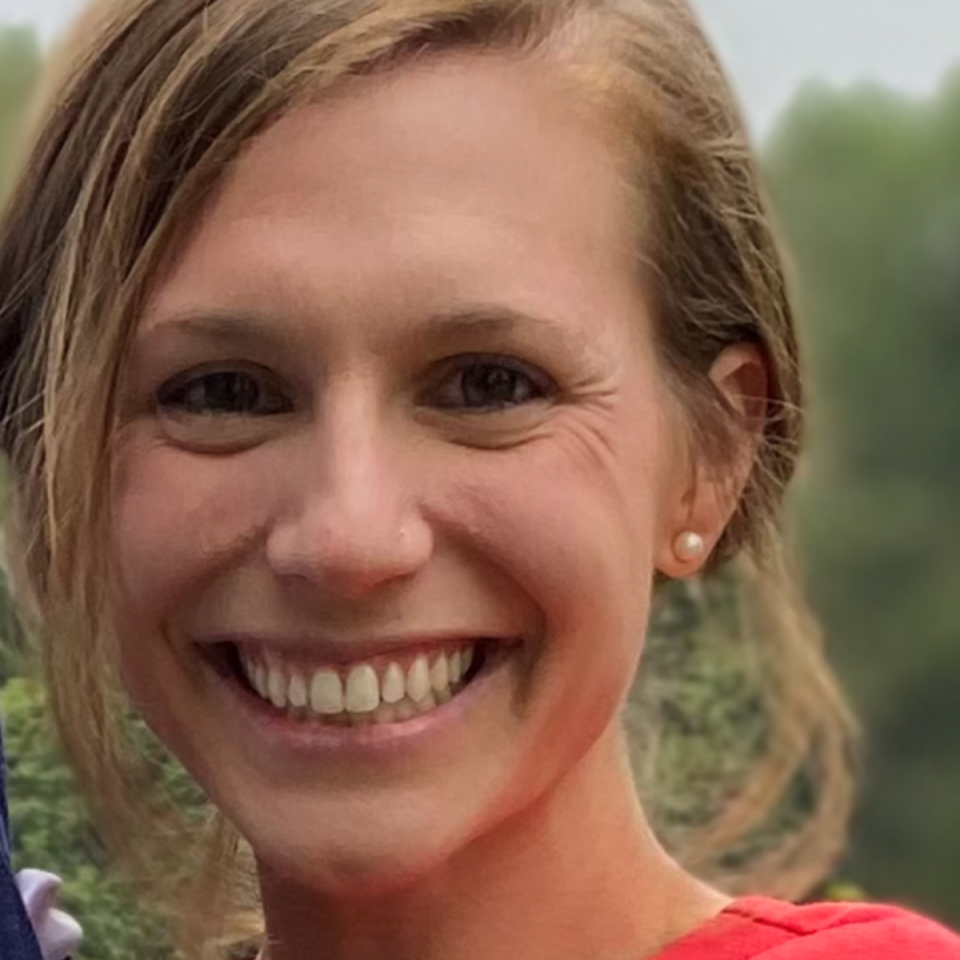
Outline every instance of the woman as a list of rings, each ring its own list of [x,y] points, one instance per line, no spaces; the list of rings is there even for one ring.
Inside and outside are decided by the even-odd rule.
[[[845,713],[821,667],[779,556],[776,511],[795,462],[801,406],[792,320],[745,143],[720,72],[683,4],[669,0],[114,0],[93,10],[60,70],[0,236],[6,445],[18,479],[12,531],[22,601],[39,614],[57,718],[79,774],[111,834],[135,847],[158,880],[191,892],[184,948],[192,956],[233,931],[227,918],[263,904],[263,958],[631,958],[883,956],[960,957],[958,940],[929,922],[890,909],[793,907],[767,899],[732,900],[684,868],[763,802],[764,785],[789,783],[806,747],[816,747],[829,792],[846,757]],[[699,838],[703,847],[667,854],[636,797],[620,720],[658,585],[727,567],[736,556],[767,605],[765,641],[780,659],[781,738],[759,776]],[[130,706],[186,768],[224,819],[174,818],[150,790],[149,750],[129,719]],[[789,858],[805,886],[836,851],[835,835],[820,844],[823,809],[783,850],[766,850],[754,879],[773,892]]]

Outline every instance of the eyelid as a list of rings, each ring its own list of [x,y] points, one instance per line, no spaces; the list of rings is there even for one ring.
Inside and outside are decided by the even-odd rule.
[[[493,353],[472,353],[453,356],[438,362],[440,375],[461,370],[470,366],[486,364],[505,367],[530,378],[541,387],[545,394],[553,395],[560,391],[557,381],[538,364],[515,356]]]
[[[183,387],[206,376],[222,373],[230,373],[245,374],[278,386],[283,386],[283,380],[267,367],[245,360],[219,360],[202,363],[163,379],[153,390],[154,398],[159,400],[161,393]]]
[[[188,388],[207,377],[222,374],[245,376],[257,382],[259,388],[275,395],[281,395],[287,409],[270,413],[271,418],[294,411],[296,400],[287,382],[268,367],[245,360],[226,361],[218,360],[199,364],[165,379],[151,391],[151,405],[155,414],[161,417],[174,418],[178,415],[178,402],[170,395]]]

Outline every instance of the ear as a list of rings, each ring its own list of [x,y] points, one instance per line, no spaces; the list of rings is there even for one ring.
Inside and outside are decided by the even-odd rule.
[[[710,379],[729,409],[724,415],[732,420],[729,447],[720,451],[696,449],[690,451],[686,482],[680,484],[680,495],[676,497],[657,552],[657,569],[674,580],[695,576],[708,561],[737,507],[753,468],[767,417],[770,376],[765,356],[758,346],[751,344],[738,344],[728,348],[718,357],[710,371]]]

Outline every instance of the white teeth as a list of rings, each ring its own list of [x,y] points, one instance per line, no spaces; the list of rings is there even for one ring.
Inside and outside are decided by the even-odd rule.
[[[251,684],[261,697],[267,698],[266,670],[258,663],[241,655],[241,660],[244,671],[250,681]]]
[[[338,674],[330,670],[321,670],[314,675],[310,687],[310,704],[313,711],[319,714],[328,716],[341,713],[344,708],[344,694],[342,682]]]
[[[406,696],[406,682],[402,668],[397,663],[390,663],[383,677],[380,694],[384,703],[389,705],[397,703]]]
[[[433,690],[429,689],[424,697],[414,704],[414,710],[416,715],[421,715],[427,713],[436,708],[438,704],[438,699]]]
[[[287,699],[291,706],[295,708],[301,708],[307,705],[309,697],[307,685],[303,677],[296,672],[291,675],[287,693]]]
[[[305,720],[312,714],[326,717],[328,723],[348,726],[369,723],[393,723],[411,719],[446,703],[457,693],[473,660],[474,647],[467,646],[448,653],[440,652],[434,654],[432,661],[424,654],[417,655],[405,670],[398,662],[389,662],[381,673],[370,663],[356,663],[350,668],[345,680],[338,670],[326,668],[311,674],[309,668],[288,664],[271,663],[269,659],[257,660],[241,651],[241,664],[253,689],[277,709],[293,711],[292,715]]]
[[[425,656],[418,656],[411,665],[407,674],[406,687],[408,696],[415,702],[423,701],[431,691],[431,680],[428,662]]]
[[[279,709],[285,708],[286,704],[287,682],[285,677],[281,671],[276,667],[272,665],[268,669],[268,692],[269,698],[273,705]]]
[[[436,693],[447,689],[449,685],[449,668],[447,658],[442,652],[434,662],[430,668],[430,682],[432,688]]]
[[[411,719],[417,715],[417,710],[413,702],[409,699],[405,697],[402,701],[393,706],[394,711],[395,721],[399,722]]]
[[[396,704],[383,703],[377,708],[376,722],[382,724],[387,724],[396,722]]]
[[[346,710],[351,713],[368,713],[373,711],[380,705],[380,697],[379,680],[375,669],[368,664],[362,664],[351,669],[346,686]]]
[[[451,683],[458,683],[462,676],[462,653],[458,650],[450,655],[449,660],[449,678]]]

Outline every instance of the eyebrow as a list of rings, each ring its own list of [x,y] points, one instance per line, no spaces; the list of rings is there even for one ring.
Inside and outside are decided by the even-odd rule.
[[[582,333],[559,319],[526,312],[501,304],[470,303],[456,305],[420,316],[410,317],[397,325],[396,336],[451,343],[492,338],[525,339],[531,334],[549,337],[575,350],[587,349],[590,343]],[[288,340],[297,327],[271,320],[268,315],[213,309],[207,310],[185,311],[151,324],[135,338],[142,345],[156,338],[180,335],[212,344],[236,346],[238,342],[254,345],[274,345]]]
[[[429,339],[457,341],[479,338],[502,338],[523,340],[530,332],[540,336],[547,336],[577,349],[585,349],[588,345],[585,337],[574,327],[557,319],[544,315],[529,313],[499,304],[467,304],[432,313],[411,323],[417,334]]]
[[[178,313],[141,327],[134,340],[146,341],[176,335],[180,335],[213,343],[234,343],[238,340],[257,340],[272,339],[276,337],[276,327],[264,317],[237,311],[198,310]]]

